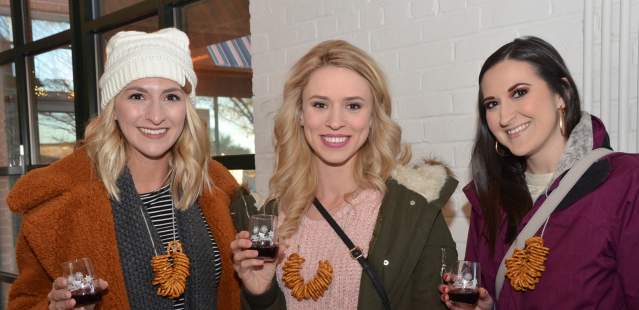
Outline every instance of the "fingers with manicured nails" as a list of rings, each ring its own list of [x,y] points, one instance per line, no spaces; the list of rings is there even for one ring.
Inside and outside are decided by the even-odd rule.
[[[448,286],[444,284],[442,284],[438,286],[438,289],[441,295],[440,296],[441,301],[445,303],[448,301],[448,293],[447,295],[448,290]]]
[[[442,294],[446,293],[447,291],[447,285],[443,284],[440,284],[438,287],[438,291]]]

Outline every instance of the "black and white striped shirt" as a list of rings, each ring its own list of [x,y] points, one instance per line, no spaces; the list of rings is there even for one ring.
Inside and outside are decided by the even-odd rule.
[[[156,191],[139,195],[145,207],[150,218],[151,224],[157,232],[164,248],[171,240],[181,240],[176,228],[174,231],[173,218],[173,205],[171,196],[170,185],[168,184]],[[212,243],[214,260],[216,287],[219,283],[219,280],[222,272],[221,259],[220,253],[217,245],[204,216],[200,209],[201,217],[207,229],[210,239]],[[184,296],[182,296],[174,301],[174,309],[185,309]]]

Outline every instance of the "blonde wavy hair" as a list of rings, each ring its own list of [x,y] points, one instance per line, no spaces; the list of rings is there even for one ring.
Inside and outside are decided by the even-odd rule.
[[[382,72],[372,58],[360,49],[343,40],[329,40],[316,45],[292,67],[283,90],[283,102],[275,117],[274,134],[275,152],[276,156],[274,173],[270,180],[270,199],[274,199],[287,215],[279,228],[279,234],[282,239],[290,238],[297,230],[304,214],[314,198],[317,185],[317,172],[313,161],[313,151],[307,143],[299,121],[302,111],[302,94],[311,74],[320,67],[333,66],[348,69],[359,74],[368,82],[373,96],[372,123],[368,138],[355,157],[354,176],[358,188],[372,188],[384,193],[386,189],[385,183],[396,164],[409,162],[411,155],[409,147],[401,145],[401,128],[391,118],[391,100],[386,82]]]
[[[182,132],[171,149],[170,172],[169,176],[173,202],[177,209],[184,210],[195,202],[204,189],[211,189],[211,183],[208,172],[208,164],[210,157],[208,134],[206,127],[187,96],[186,103],[186,121]],[[119,202],[119,190],[116,184],[118,178],[122,173],[127,163],[127,141],[121,131],[115,118],[114,98],[106,106],[102,113],[88,124],[85,133],[84,145],[98,175],[110,196]]]

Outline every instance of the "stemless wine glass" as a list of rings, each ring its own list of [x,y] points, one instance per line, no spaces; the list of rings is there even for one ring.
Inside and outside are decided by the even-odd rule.
[[[257,214],[251,216],[249,220],[250,239],[252,244],[250,249],[258,251],[258,258],[267,261],[273,261],[277,255],[278,251],[277,226],[277,216],[266,214]]]
[[[478,262],[466,261],[456,261],[448,270],[448,274],[450,278],[450,282],[447,283],[449,288],[448,295],[451,301],[462,304],[475,305],[478,301],[479,297],[480,279],[481,278],[480,271],[480,265]]]
[[[67,288],[71,293],[76,302],[76,307],[94,304],[100,302],[103,293],[97,289],[94,282],[96,279],[92,261],[88,258],[84,257],[65,262],[62,264],[63,274],[67,281]]]

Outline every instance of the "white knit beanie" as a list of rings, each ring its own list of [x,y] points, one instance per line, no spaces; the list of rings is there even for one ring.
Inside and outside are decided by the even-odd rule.
[[[185,33],[175,28],[167,28],[151,33],[135,31],[120,31],[110,39],[106,48],[106,61],[103,73],[99,81],[101,109],[103,109],[126,85],[135,80],[148,77],[165,78],[176,82],[184,88],[186,80],[191,84],[191,90],[189,96],[193,99],[195,95],[195,90],[197,83],[197,78],[194,71],[189,46],[189,39]]]

